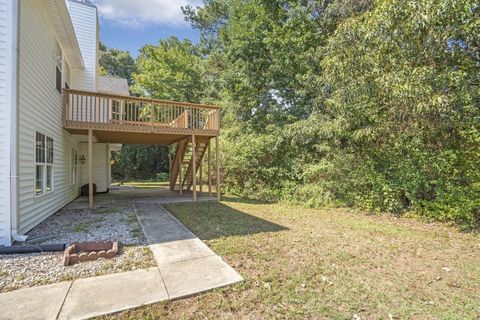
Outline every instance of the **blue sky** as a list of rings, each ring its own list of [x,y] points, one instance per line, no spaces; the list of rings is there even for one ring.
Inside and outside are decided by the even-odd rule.
[[[199,34],[197,30],[193,30],[185,20],[181,11],[181,6],[190,5],[194,7],[201,5],[202,0],[92,0],[97,6],[99,12],[100,24],[100,39],[107,46],[130,51],[131,54],[136,57],[140,48],[146,44],[156,44],[159,40],[174,36],[180,39],[189,39],[193,42],[197,42],[199,38]]]

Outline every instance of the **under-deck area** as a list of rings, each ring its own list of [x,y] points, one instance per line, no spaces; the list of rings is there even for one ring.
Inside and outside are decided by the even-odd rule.
[[[95,207],[106,207],[113,206],[127,202],[144,203],[168,204],[173,203],[191,202],[193,193],[192,191],[185,191],[181,194],[176,190],[174,191],[170,190],[168,181],[165,183],[155,183],[151,185],[148,183],[143,183],[139,186],[128,185],[112,186],[109,193],[96,194],[95,199]],[[66,206],[70,209],[84,209],[88,207],[88,198],[84,197],[79,197]],[[216,195],[213,193],[209,193],[207,189],[202,191],[203,192],[197,191],[197,201],[216,201]]]
[[[208,194],[212,194],[213,185],[215,185],[216,196],[220,201],[220,171],[219,148],[220,122],[220,108],[216,106],[107,94],[68,89],[64,89],[63,94],[63,127],[70,133],[76,135],[84,135],[88,137],[88,154],[87,158],[89,193],[88,201],[89,207],[93,207],[94,203],[93,186],[93,143],[131,144],[168,145],[170,150],[169,167],[169,174],[170,180],[168,186],[169,192],[179,195],[183,198],[190,197],[193,201],[197,201],[199,187],[201,191],[203,180]],[[167,195],[163,193],[156,196]]]

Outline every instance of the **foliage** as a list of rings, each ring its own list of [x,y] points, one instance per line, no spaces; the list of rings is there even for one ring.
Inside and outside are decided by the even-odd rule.
[[[152,180],[165,181],[165,174],[162,173],[168,172],[168,148],[164,146],[134,145],[122,145],[121,151],[113,156],[112,175],[113,179],[119,181],[142,180]]]
[[[195,102],[199,102],[202,96],[201,92],[202,88],[200,57],[196,54],[194,45],[189,40],[179,41],[176,37],[172,37],[165,40],[161,40],[157,46],[149,45],[144,46],[141,50],[137,62],[138,72],[134,74],[135,85],[134,90],[139,93],[153,98],[182,101]]]
[[[379,1],[374,10],[360,17],[346,21],[329,41],[322,63],[326,88],[325,111],[329,117],[324,125],[331,128],[335,136],[329,142],[333,149],[350,154],[355,159],[343,169],[354,177],[350,183],[357,186],[351,192],[351,204],[375,209],[398,212],[410,207],[432,217],[457,220],[473,227],[480,219],[480,208],[477,193],[480,180],[480,148],[479,34],[480,20],[478,4],[473,1],[432,1],[405,3],[401,1]]]
[[[142,49],[133,78],[135,93],[159,98],[222,104],[222,178],[225,191],[272,200],[285,200],[311,206],[355,206],[377,212],[401,213],[413,211],[430,218],[457,221],[468,227],[479,225],[480,157],[480,8],[476,0],[431,0],[417,1],[385,0],[280,0],[205,0],[203,7],[183,7],[186,18],[202,35],[198,45],[172,38],[160,41],[157,47],[148,45]]]
[[[201,9],[184,8],[187,18],[202,34],[201,48],[205,53],[206,68],[204,78],[211,74],[220,75],[211,84],[224,104],[223,130],[223,182],[228,191],[271,199],[284,199],[313,206],[338,205],[356,206],[375,211],[402,212],[409,209],[426,216],[444,220],[454,220],[472,227],[480,221],[480,208],[478,199],[480,148],[479,94],[480,54],[479,46],[480,8],[474,0],[379,1],[340,0],[336,1],[316,1],[208,0]]]
[[[100,74],[106,75],[110,75],[119,77],[127,79],[128,84],[131,85],[133,84],[132,79],[132,75],[136,69],[135,62],[128,51],[123,51],[118,49],[112,48],[108,48],[102,44],[100,44],[100,56],[99,60]]]

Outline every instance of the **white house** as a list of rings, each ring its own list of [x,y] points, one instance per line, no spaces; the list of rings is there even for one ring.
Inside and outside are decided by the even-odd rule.
[[[129,95],[126,80],[109,77],[103,78],[98,76],[99,34],[97,8],[88,2],[72,0],[34,0],[30,1],[0,0],[0,245],[7,245],[71,201],[79,195],[81,185],[88,183],[86,166],[87,148],[86,136],[69,133],[62,127],[62,88],[71,88],[95,92],[108,92],[124,95]],[[108,191],[110,183],[110,152],[108,143],[93,143],[94,158],[93,169],[98,192]]]
[[[210,139],[215,138],[217,147],[220,130],[220,108],[213,106],[134,97],[130,97],[126,80],[113,77],[102,77],[98,74],[99,42],[99,28],[97,8],[87,0],[0,0],[0,245],[9,245],[15,240],[25,239],[24,234],[80,195],[81,186],[88,183],[90,192],[95,184],[98,192],[108,192],[110,184],[110,150],[124,143],[177,145],[170,168],[170,189],[192,189],[192,196],[196,200],[196,176],[204,155],[210,148]],[[218,147],[216,155],[217,185],[219,185]],[[89,207],[94,207],[93,193],[89,192]],[[211,173],[209,168],[208,177],[210,191]],[[221,190],[217,186],[217,198]],[[196,152],[186,152],[189,148]]]

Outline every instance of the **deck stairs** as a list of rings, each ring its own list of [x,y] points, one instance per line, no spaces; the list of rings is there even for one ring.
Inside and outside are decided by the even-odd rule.
[[[191,141],[187,140],[182,140],[177,145],[171,172],[170,189],[174,190],[176,186],[181,185],[178,189],[187,190],[191,190],[193,183],[193,149]],[[196,154],[195,169],[195,174],[198,172],[204,156],[207,152],[208,148],[208,141],[198,141],[196,144],[195,156]]]

